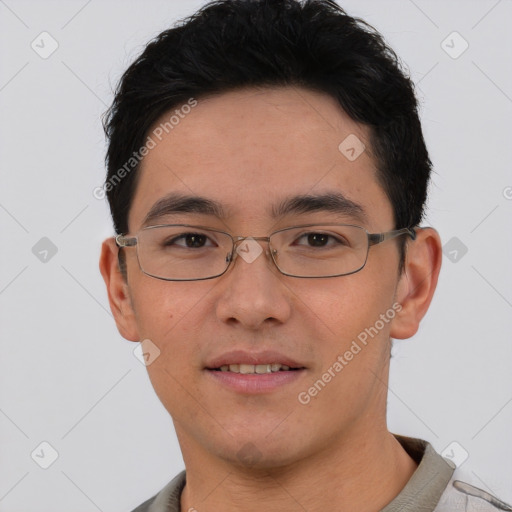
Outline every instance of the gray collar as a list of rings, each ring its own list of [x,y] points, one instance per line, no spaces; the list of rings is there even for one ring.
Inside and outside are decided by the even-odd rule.
[[[418,463],[418,467],[406,485],[395,499],[380,512],[433,512],[441,496],[452,476],[455,466],[437,453],[428,442],[418,439],[403,436],[395,435],[396,438],[411,457]],[[180,497],[186,482],[186,474],[185,469],[175,477],[154,499],[146,510],[150,512],[180,512]]]
[[[411,511],[420,512],[433,512],[441,496],[449,482],[455,469],[455,465],[438,454],[428,442],[418,439],[403,436],[395,435],[396,438],[411,457],[418,463],[418,467],[406,485],[395,499],[380,511],[383,512],[406,512]]]

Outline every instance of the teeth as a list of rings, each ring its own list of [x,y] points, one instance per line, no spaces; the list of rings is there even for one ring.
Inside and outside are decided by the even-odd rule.
[[[255,365],[241,364],[239,365],[240,373],[243,374],[255,373]]]
[[[228,371],[236,373],[247,374],[262,374],[280,371],[281,370],[285,371],[290,370],[289,366],[278,363],[273,363],[271,364],[261,364],[257,365],[245,364],[238,364],[224,365],[220,367],[220,371],[226,372]]]

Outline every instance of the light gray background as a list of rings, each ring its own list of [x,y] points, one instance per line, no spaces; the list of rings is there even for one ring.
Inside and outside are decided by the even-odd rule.
[[[120,338],[112,318],[97,263],[101,241],[113,233],[106,203],[93,197],[93,189],[103,183],[105,143],[99,117],[112,100],[112,86],[149,39],[201,5],[203,1],[40,1],[0,0],[0,137],[1,159],[0,218],[2,239],[0,255],[0,512],[128,511],[152,495],[184,467],[170,418],[153,392],[144,367],[132,354],[136,345]],[[456,440],[470,455],[463,465],[482,487],[512,502],[512,269],[512,229],[511,120],[512,106],[511,37],[512,1],[347,0],[341,3],[349,13],[363,17],[381,31],[409,67],[421,99],[424,130],[435,168],[427,223],[437,227],[445,243],[456,237],[446,252],[438,292],[418,334],[411,340],[397,343],[392,364],[389,399],[389,424],[391,431],[428,439],[439,452]],[[41,58],[30,46],[43,30],[49,32],[60,46],[48,59]],[[447,54],[441,43],[456,30],[470,45],[457,59]],[[49,237],[59,252],[42,263],[31,250],[42,237]],[[58,459],[45,471],[30,456],[42,464],[52,453],[42,442],[47,441],[58,453]],[[463,40],[453,36],[444,43],[453,54],[462,50]]]

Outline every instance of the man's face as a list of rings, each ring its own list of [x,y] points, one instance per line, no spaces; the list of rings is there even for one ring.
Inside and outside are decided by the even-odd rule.
[[[199,454],[236,462],[246,456],[264,467],[282,465],[328,449],[367,429],[385,428],[385,403],[391,321],[370,338],[352,358],[316,393],[304,395],[357,339],[359,334],[372,326],[393,307],[397,287],[399,254],[395,240],[371,248],[366,266],[358,273],[341,277],[304,279],[282,275],[266,253],[267,245],[262,241],[263,253],[250,263],[238,256],[226,274],[211,280],[181,282],[163,281],[145,275],[139,269],[135,249],[125,249],[127,265],[127,287],[134,314],[131,328],[135,339],[149,339],[160,348],[161,354],[147,369],[159,398],[172,416],[186,458]],[[266,236],[280,228],[309,223],[344,223],[361,225],[371,233],[394,229],[392,207],[376,177],[376,164],[369,152],[368,132],[341,111],[335,100],[325,95],[297,88],[277,88],[264,90],[248,89],[203,100],[145,156],[129,216],[130,234],[136,234],[152,206],[171,192],[199,196],[221,203],[228,216],[222,219],[211,215],[187,213],[170,214],[154,220],[153,224],[192,224],[206,226],[244,236]],[[252,355],[271,350],[297,362],[303,369],[271,388],[242,390],[229,385],[208,369],[209,362],[235,349]],[[295,195],[316,195],[337,192],[363,208],[364,218],[325,209],[273,219],[270,208]],[[352,161],[338,147],[349,135],[355,135],[368,149]]]

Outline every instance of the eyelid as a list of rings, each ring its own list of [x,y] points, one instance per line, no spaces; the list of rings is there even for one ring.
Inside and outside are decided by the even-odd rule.
[[[331,239],[336,241],[338,243],[346,243],[347,239],[339,234],[335,232],[328,229],[320,229],[316,230],[309,227],[304,229],[304,231],[301,231],[294,239],[297,240],[311,234],[315,234],[324,235]]]
[[[176,246],[185,248],[189,248],[186,244],[187,235],[195,235],[204,236],[206,239],[205,243],[206,244],[194,249],[199,249],[207,247],[220,247],[219,241],[214,238],[215,233],[216,232],[208,228],[187,225],[189,226],[184,226],[178,231],[165,237],[164,241],[161,241],[161,245],[167,247]],[[164,225],[159,227],[171,227],[174,225]],[[205,231],[209,231],[212,233],[205,233]]]

